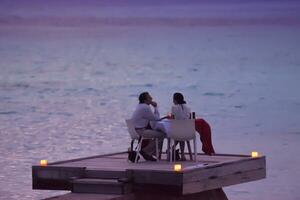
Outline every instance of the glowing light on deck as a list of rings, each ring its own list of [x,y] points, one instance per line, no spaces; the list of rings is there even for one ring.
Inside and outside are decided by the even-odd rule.
[[[251,153],[251,157],[258,157],[259,156],[258,152],[254,151],[252,152]]]
[[[182,170],[181,164],[174,164],[174,171],[179,172]]]
[[[40,166],[47,166],[47,160],[40,160]]]

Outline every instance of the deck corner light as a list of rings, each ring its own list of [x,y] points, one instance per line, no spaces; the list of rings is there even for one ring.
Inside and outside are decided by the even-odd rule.
[[[258,152],[254,151],[252,152],[251,153],[251,157],[254,158],[259,156]]]
[[[48,162],[47,164],[47,160],[40,160],[40,166],[47,166]]]
[[[180,172],[182,169],[181,164],[174,164],[174,171],[176,172]]]

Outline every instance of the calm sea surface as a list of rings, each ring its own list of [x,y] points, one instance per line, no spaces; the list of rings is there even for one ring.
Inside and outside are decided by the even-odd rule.
[[[255,148],[269,155],[270,166],[266,180],[227,190],[230,199],[260,199],[260,197],[280,197],[281,193],[263,191],[259,186],[280,187],[275,184],[286,179],[287,186],[282,190],[286,199],[293,200],[300,196],[295,184],[296,180],[293,173],[285,170],[284,165],[291,160],[286,155],[299,150],[300,124],[300,95],[298,91],[300,72],[300,28],[293,26],[258,26],[195,26],[191,27],[161,26],[108,26],[98,27],[4,26],[0,28],[0,164],[0,199],[39,199],[59,194],[62,192],[36,191],[31,190],[31,166],[38,164],[40,159],[46,159],[50,162],[67,159],[126,150],[129,145],[129,136],[126,130],[124,120],[130,116],[137,103],[137,97],[140,92],[149,91],[158,103],[162,116],[168,112],[172,104],[171,95],[178,90],[184,94],[188,103],[197,116],[207,119],[213,127],[213,138],[217,152],[228,153],[247,153]],[[291,166],[290,171],[296,170]]]

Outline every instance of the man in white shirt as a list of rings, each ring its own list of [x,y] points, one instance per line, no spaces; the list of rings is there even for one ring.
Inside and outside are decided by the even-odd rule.
[[[153,130],[150,124],[151,121],[156,121],[160,119],[160,115],[158,110],[157,107],[157,103],[153,101],[152,102],[152,98],[148,92],[144,92],[139,95],[139,103],[136,108],[132,116],[132,119],[137,132],[139,134],[142,136],[153,138],[159,138],[159,149],[161,152],[163,141],[165,135],[164,133],[157,130]],[[156,159],[151,155],[155,155],[155,142],[154,140],[150,140],[149,144],[142,149],[141,153],[145,160],[155,161]],[[150,106],[151,105],[154,109],[154,113],[152,110]]]

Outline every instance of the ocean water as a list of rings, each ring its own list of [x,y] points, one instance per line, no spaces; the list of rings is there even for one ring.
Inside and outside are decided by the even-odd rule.
[[[196,4],[164,6],[157,10],[157,6],[145,5],[138,7],[144,12],[138,13],[134,17],[128,14],[137,7],[120,5],[114,8],[117,12],[99,12],[108,19],[115,13],[117,23],[109,21],[101,21],[99,26],[82,24],[80,20],[69,26],[69,19],[56,26],[50,17],[51,13],[60,19],[66,19],[63,10],[59,13],[54,12],[55,4],[50,10],[38,11],[35,3],[32,8],[26,4],[14,4],[14,10],[8,1],[3,1],[9,10],[1,8],[3,20],[0,24],[0,157],[0,199],[40,199],[64,193],[51,191],[32,191],[31,186],[31,166],[38,164],[40,159],[45,159],[49,162],[126,150],[130,140],[124,121],[134,110],[139,92],[148,91],[158,103],[161,115],[167,114],[172,104],[172,94],[178,91],[183,93],[189,105],[198,117],[204,118],[211,124],[213,132],[213,141],[216,151],[220,153],[248,154],[254,149],[267,156],[267,179],[229,187],[224,189],[230,199],[280,199],[295,200],[300,198],[298,179],[300,175],[297,165],[300,161],[296,155],[299,151],[300,127],[300,95],[298,87],[300,80],[300,29],[294,18],[298,4],[278,3],[272,7],[268,4],[261,4],[257,1],[247,6],[243,4],[220,4],[214,6],[206,2],[202,15],[208,20],[220,15],[225,21],[203,24],[199,18],[203,16],[194,12],[189,13],[189,9],[194,10]],[[86,20],[84,12],[79,10],[81,0],[77,3],[68,15]],[[178,19],[191,17],[196,18],[193,25],[186,21],[160,23],[165,16]],[[46,25],[32,23],[34,17],[39,16],[46,12]],[[239,5],[245,12],[230,14],[226,12],[237,10],[235,5]],[[161,18],[152,20],[154,9]],[[135,17],[142,18],[140,23],[134,24]],[[250,21],[258,16],[266,20]],[[89,8],[97,15],[96,9]],[[281,19],[276,22],[269,19]]]

